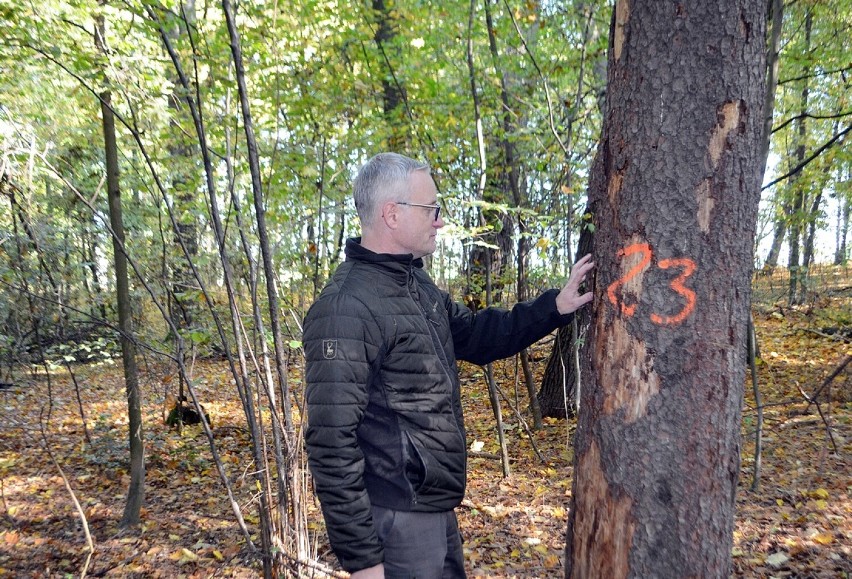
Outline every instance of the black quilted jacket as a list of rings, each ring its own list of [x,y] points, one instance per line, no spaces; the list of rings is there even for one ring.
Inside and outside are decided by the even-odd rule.
[[[362,247],[357,239],[347,241],[346,257],[304,320],[308,417],[306,440],[309,462],[333,549],[345,570],[352,572],[380,563],[384,557],[372,523],[370,505],[410,511],[449,511],[461,503],[466,481],[466,446],[456,359],[482,364],[514,354],[572,319],[557,313],[554,289],[533,301],[517,305],[510,311],[490,308],[475,314],[437,288],[422,268],[422,261],[408,256],[376,254]]]

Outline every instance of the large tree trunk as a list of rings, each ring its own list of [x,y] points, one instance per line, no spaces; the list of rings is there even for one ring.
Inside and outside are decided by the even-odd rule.
[[[765,0],[723,0],[679,3],[618,0],[612,20],[606,113],[601,141],[591,176],[589,197],[595,220],[596,302],[582,359],[584,381],[575,446],[574,479],[566,549],[566,577],[729,577],[735,494],[739,472],[739,437],[754,235],[759,194],[764,88]]]
[[[133,328],[127,260],[124,245],[124,234],[119,179],[119,171],[115,121],[111,106],[111,95],[109,91],[100,93],[106,167],[109,217],[112,233],[118,313],[120,334],[119,339],[121,347],[128,408],[130,461],[130,485],[121,524],[127,526],[137,525],[140,520],[140,513],[144,498],[145,467],[140,395]],[[104,25],[102,17],[98,17],[95,37],[99,50],[106,52],[103,41]]]

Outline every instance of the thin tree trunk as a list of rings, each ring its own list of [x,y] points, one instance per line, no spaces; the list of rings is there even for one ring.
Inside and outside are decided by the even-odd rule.
[[[488,363],[485,367],[485,375],[491,404],[495,419],[495,425],[497,438],[499,443],[502,469],[504,478],[511,476],[511,470],[505,434],[503,426],[502,412],[498,393],[498,389],[494,378],[493,363]],[[486,307],[491,306],[491,283],[490,273],[491,269],[490,262],[486,264]]]
[[[780,44],[783,21],[783,0],[769,0],[771,31],[767,45],[766,52],[767,71],[766,90],[764,105],[764,118],[761,155],[762,161],[762,179],[766,169],[770,148],[775,100],[779,77],[779,68]]]
[[[834,258],[834,265],[845,265],[849,258],[847,243],[850,225],[850,215],[852,215],[852,195],[847,194],[846,196],[840,194],[838,201],[837,229],[836,246]],[[847,179],[851,176],[847,175]]]
[[[777,266],[783,244],[787,231],[787,220],[793,209],[786,202],[782,202],[782,206],[780,206],[776,212],[775,224],[773,238],[768,255],[764,263],[764,267],[771,270]]]
[[[282,413],[284,426],[283,432],[278,428],[273,428],[276,447],[282,453],[283,464],[278,464],[279,474],[279,507],[292,512],[298,511],[299,504],[289,504],[297,499],[290,492],[297,492],[298,487],[295,453],[297,447],[289,395],[287,365],[281,328],[279,301],[275,283],[276,273],[272,259],[265,219],[264,198],[261,180],[259,159],[247,92],[239,34],[236,28],[234,13],[229,0],[223,0],[222,5],[226,16],[237,83],[242,111],[242,117],[245,134],[251,178],[256,222],[266,288],[270,324],[273,340],[275,366],[282,399],[279,408],[273,395],[274,389],[270,387],[268,393],[271,410],[277,417]],[[302,557],[308,546],[304,539],[306,530],[299,527],[300,520],[282,520],[288,527],[282,530],[283,537],[290,537],[294,531],[299,539],[297,546],[298,558]]]
[[[185,100],[191,113],[198,137],[208,191],[213,229],[223,269],[223,275],[231,316],[231,328],[237,351],[238,370],[224,327],[187,248],[178,240],[178,244],[207,304],[241,400],[252,437],[252,450],[257,464],[263,464],[263,457],[259,443],[258,426],[252,398],[239,312],[237,307],[230,261],[227,255],[223,228],[218,208],[218,202],[213,180],[213,169],[200,110],[192,97],[193,92],[180,64],[180,60],[172,46],[170,38],[153,8],[148,7],[148,15],[158,24],[162,40],[171,58],[186,95]],[[243,518],[241,509],[234,496],[231,484],[217,450],[209,423],[204,419],[203,424],[212,455],[237,522],[251,553],[256,554],[256,548]],[[146,159],[167,207],[173,229],[177,230],[177,220],[160,181],[141,142],[135,133],[139,147]],[[149,290],[153,300],[160,310],[172,333],[177,336],[178,352],[183,352],[183,339],[174,323],[172,318]],[[180,355],[175,358],[182,378],[186,383],[194,404],[199,407],[199,400],[189,379],[183,359]],[[266,471],[260,468],[257,477],[262,478]],[[199,415],[204,415],[198,407]]]
[[[807,233],[804,242],[804,250],[802,263],[808,272],[815,262],[815,237],[817,226],[817,219],[822,201],[822,191],[818,190],[810,207],[809,220],[807,226]]]
[[[119,326],[121,333],[120,338],[128,407],[130,451],[130,487],[128,492],[127,501],[121,522],[123,526],[137,525],[140,520],[140,512],[144,499],[145,466],[141,408],[141,395],[139,387],[135,345],[126,257],[124,253],[124,235],[118,173],[117,148],[115,134],[115,128],[110,106],[111,95],[107,92],[101,95],[108,180],[109,213],[112,230],[115,234],[113,241]]]
[[[397,81],[391,65],[390,56],[397,53],[394,43],[397,33],[396,25],[390,7],[386,5],[385,0],[372,0],[372,7],[376,14],[377,20],[377,28],[374,34],[374,41],[383,58],[381,82],[382,86],[384,115],[387,121],[390,133],[388,140],[388,145],[391,151],[399,151],[404,150],[407,140],[407,123],[403,122],[405,118],[405,94],[403,86]]]
[[[172,77],[173,90],[167,102],[173,117],[170,122],[173,133],[167,147],[171,164],[168,176],[170,180],[169,190],[173,195],[175,210],[179,216],[174,232],[173,246],[177,248],[179,257],[183,251],[188,254],[173,261],[171,275],[172,321],[179,330],[184,331],[194,327],[198,313],[197,286],[195,282],[193,268],[186,262],[195,260],[198,254],[198,229],[196,213],[196,188],[192,174],[196,169],[192,165],[189,138],[183,131],[178,119],[185,98],[180,93],[187,88],[181,85],[180,79]],[[171,25],[168,29],[161,29],[171,43],[195,26],[195,0],[180,0],[179,5],[181,18],[170,19]],[[185,355],[185,351],[178,354]]]
[[[801,173],[797,173],[790,183],[793,191],[793,216],[790,227],[788,268],[789,272],[789,287],[788,304],[793,305],[803,303],[806,291],[807,270],[808,264],[801,261],[802,238],[803,230],[806,226],[806,192],[801,177]],[[802,81],[801,104],[801,115],[797,120],[797,141],[795,158],[798,165],[804,161],[806,154],[806,121],[809,98],[809,81],[805,77]],[[812,26],[812,12],[808,9],[805,22],[805,52],[809,51]]]
[[[128,407],[130,462],[130,485],[121,522],[121,526],[136,526],[140,521],[140,513],[144,498],[145,469],[141,399],[138,378],[127,261],[124,246],[124,234],[119,176],[118,153],[114,117],[111,105],[111,95],[108,90],[100,94],[106,165],[108,201],[110,223],[113,234],[113,246],[117,302],[122,356]],[[102,17],[98,17],[95,40],[100,51],[105,54],[104,33],[105,25]]]
[[[765,174],[770,149],[775,100],[779,77],[779,69],[780,43],[783,21],[783,0],[769,0],[771,31],[766,50],[767,54],[767,72],[766,91],[764,105],[764,120],[762,142],[762,181]],[[786,221],[789,210],[785,203],[781,202],[781,207],[777,213],[772,244],[764,266],[769,269],[776,267],[787,228]]]

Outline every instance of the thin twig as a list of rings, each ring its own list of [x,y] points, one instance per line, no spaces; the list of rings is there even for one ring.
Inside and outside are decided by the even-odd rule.
[[[86,441],[90,445],[92,443],[88,428],[84,409],[80,392],[80,388],[78,382],[69,362],[65,361],[66,368],[73,382],[75,388],[76,398],[77,400]]]
[[[48,455],[59,473],[70,496],[80,519],[86,541],[88,553],[80,573],[80,579],[85,579],[94,551],[94,544],[85,513],[61,466],[58,462],[50,449],[44,428],[44,424],[41,418],[39,422],[41,434],[43,449]]]
[[[816,391],[809,397],[802,392],[805,399],[808,403],[808,405],[804,411],[805,415],[809,410],[811,405],[816,403],[816,401],[823,389],[825,389],[852,361],[852,355],[846,355],[844,359],[840,363],[824,381]]]
[[[531,431],[528,424],[521,414],[519,410],[508,398],[499,386],[495,384],[497,391],[513,411],[515,415],[524,428],[529,439],[534,452],[541,462],[544,462],[544,459],[537,447]]]
[[[748,340],[748,359],[750,368],[753,390],[757,411],[757,423],[755,433],[755,445],[753,479],[751,486],[751,491],[755,492],[759,489],[762,457],[763,412],[763,405],[758,383],[756,360],[757,344],[753,316],[750,316],[747,332]]]

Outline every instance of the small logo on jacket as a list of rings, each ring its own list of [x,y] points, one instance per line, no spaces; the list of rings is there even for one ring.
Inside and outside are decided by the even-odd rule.
[[[337,339],[327,339],[322,342],[323,350],[323,354],[324,358],[329,360],[337,357]]]

